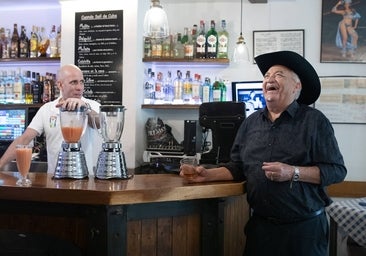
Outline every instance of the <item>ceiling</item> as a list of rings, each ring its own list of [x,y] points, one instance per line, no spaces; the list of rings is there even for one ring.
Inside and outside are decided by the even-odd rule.
[[[47,6],[50,7],[60,6],[59,0],[0,0],[0,4],[3,10],[4,7],[11,9],[20,9],[18,8],[26,9],[32,7],[34,7],[35,8],[40,6],[45,7]]]

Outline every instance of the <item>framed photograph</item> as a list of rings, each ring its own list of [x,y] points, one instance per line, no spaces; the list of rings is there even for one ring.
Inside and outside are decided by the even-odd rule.
[[[315,107],[324,113],[332,123],[339,123],[366,124],[366,77],[351,76],[341,77],[320,77],[322,92],[319,98],[315,103]]]
[[[264,107],[265,107],[266,103],[264,97],[262,89],[262,81],[244,81],[242,82],[232,82],[232,97],[233,101],[244,102],[246,107],[246,116],[248,116],[255,111]]]
[[[293,51],[303,56],[304,56],[304,29],[299,29],[297,30],[269,30],[253,31],[253,57],[255,57],[262,54],[271,52],[275,51],[288,50]]]
[[[320,62],[349,63],[366,63],[366,1],[344,0],[322,0],[322,15],[321,38],[321,51]]]

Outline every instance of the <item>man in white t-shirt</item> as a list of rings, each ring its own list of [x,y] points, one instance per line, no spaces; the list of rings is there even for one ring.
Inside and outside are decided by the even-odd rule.
[[[81,70],[75,65],[69,64],[61,67],[57,75],[57,85],[61,92],[61,96],[53,101],[45,104],[40,108],[23,134],[14,140],[0,159],[0,170],[9,162],[15,159],[15,148],[17,144],[29,144],[37,136],[44,134],[46,139],[48,166],[48,173],[54,173],[56,167],[58,154],[60,152],[63,139],[59,122],[60,112],[59,108],[62,107],[71,110],[82,107],[89,109],[88,118],[88,126],[81,139],[81,148],[85,154],[89,173],[92,173],[95,157],[93,157],[93,148],[101,149],[101,146],[97,147],[94,141],[100,141],[95,130],[93,132],[92,117],[98,115],[100,104],[93,100],[87,99],[82,96],[84,91],[84,78]]]

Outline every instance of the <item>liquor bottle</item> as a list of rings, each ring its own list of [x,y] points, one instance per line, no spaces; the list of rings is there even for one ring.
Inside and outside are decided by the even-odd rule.
[[[165,58],[170,58],[171,56],[171,49],[172,39],[172,35],[169,35],[169,36],[163,39],[162,46],[162,57]]]
[[[59,26],[57,32],[56,38],[57,42],[57,57],[61,57],[61,37],[62,39],[61,34],[61,26]]]
[[[228,46],[229,34],[226,29],[226,22],[227,21],[223,20],[221,22],[221,29],[218,33],[218,43],[217,58],[223,58],[227,59],[228,57]]]
[[[13,58],[18,58],[19,56],[19,35],[17,27],[17,26],[16,22],[14,25],[13,32],[11,39],[11,48],[10,57]]]
[[[183,103],[183,85],[182,72],[179,70],[177,70],[177,76],[174,80],[173,82],[174,94],[174,98],[173,102],[177,104],[179,104]]]
[[[186,77],[183,82],[183,99],[184,103],[190,103],[190,102],[192,99],[192,80],[190,76],[190,71],[186,71]]]
[[[31,85],[32,89],[33,103],[41,103],[39,95],[40,91],[39,86],[39,72],[37,77],[35,72],[32,72],[32,78]]]
[[[29,53],[29,40],[26,34],[26,30],[24,26],[21,26],[21,32],[19,40],[19,57],[22,58],[27,58]]]
[[[14,77],[12,75],[8,75],[6,70],[5,72],[4,70],[5,84],[6,82],[5,93],[5,99],[6,103],[10,104],[13,103],[14,99],[13,91],[14,81]],[[15,71],[14,72],[15,74]]]
[[[24,103],[24,82],[20,72],[20,69],[18,69],[18,72],[13,71],[12,74],[13,78],[14,76],[13,92],[14,98],[13,102],[16,103]]]
[[[193,58],[195,58],[196,54],[196,49],[197,33],[197,26],[198,25],[194,24],[191,31],[191,38],[193,46]]]
[[[210,30],[206,33],[206,58],[216,58],[217,56],[217,50],[218,36],[215,27],[215,21],[213,20],[211,20],[211,26]]]
[[[50,57],[53,58],[58,56],[58,51],[57,38],[56,27],[54,24],[51,29],[51,31],[49,35],[49,41],[50,53]]]
[[[203,104],[205,102],[209,102],[213,101],[211,99],[212,92],[210,78],[206,77],[205,80],[205,81],[202,87],[202,100]]]
[[[175,39],[174,40],[174,58],[184,58],[184,47],[181,41],[182,36],[181,33],[177,33],[177,35]]]
[[[49,50],[49,38],[46,32],[44,27],[41,27],[41,30],[39,42],[39,56],[42,57],[47,57],[47,53]]]
[[[5,99],[6,95],[6,83],[5,79],[6,79],[4,76],[4,71],[1,71],[0,76],[1,74],[0,79],[0,104],[4,104],[6,103]]]
[[[154,104],[155,96],[155,77],[154,72],[152,72],[150,68],[149,68],[147,72],[147,79],[145,80],[144,87],[144,104]]]
[[[192,36],[189,34],[188,29],[189,28],[184,28],[184,35],[182,39],[182,43],[184,46],[184,58],[192,59],[194,56],[193,57],[194,49],[194,42],[192,40]]]
[[[172,80],[171,73],[171,71],[168,71],[167,74],[166,79],[165,77],[163,88],[165,99],[164,98],[165,103],[167,103],[171,104],[173,102],[174,96],[174,92]]]
[[[23,74],[24,82],[25,100],[25,103],[28,104],[33,104],[33,97],[32,86],[31,75],[31,71],[26,71],[24,76]]]
[[[200,104],[201,102],[201,97],[200,93],[201,87],[201,79],[199,74],[195,74],[194,77],[194,79],[192,83],[192,99],[195,104]]]
[[[144,57],[146,58],[150,58],[152,56],[151,49],[151,41],[150,37],[144,37],[143,43],[144,45]]]
[[[42,101],[43,103],[47,103],[47,102],[51,101],[51,90],[50,75],[47,71],[46,74],[45,78],[43,82],[43,88]]]
[[[152,57],[155,58],[161,58],[162,56],[162,42],[161,38],[153,38],[152,40],[151,38]]]
[[[30,58],[34,58],[38,57],[38,52],[39,48],[38,43],[39,45],[39,38],[38,34],[37,27],[33,25],[30,40],[30,51],[29,56]]]
[[[220,78],[221,88],[221,101],[227,101],[227,90],[226,83],[222,80]]]
[[[0,31],[1,37],[1,53],[0,53],[2,58],[10,58],[11,41],[10,38],[10,30],[8,29],[1,28],[1,33]]]
[[[217,80],[219,79],[215,79],[215,81],[212,86],[212,101],[214,102],[218,102],[222,101],[222,94],[221,83]]]
[[[155,82],[155,104],[162,104],[164,99],[163,82],[163,74],[162,72],[158,72],[157,75]]]
[[[198,58],[205,58],[206,56],[206,48],[205,50],[206,44],[206,39],[205,24],[203,20],[201,20],[200,23],[200,29],[198,35],[196,39],[196,53],[195,57]]]

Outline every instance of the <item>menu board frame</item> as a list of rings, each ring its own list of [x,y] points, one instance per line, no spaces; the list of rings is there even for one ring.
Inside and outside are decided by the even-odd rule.
[[[263,30],[253,31],[253,61],[255,65],[255,61],[254,58],[259,55],[271,52],[286,50],[293,51],[299,54],[304,57],[305,51],[304,45],[305,39],[305,33],[304,29],[296,29],[292,30]]]
[[[84,97],[98,101],[101,105],[122,105],[123,73],[123,10],[106,10],[108,11],[75,12],[75,56],[74,63],[82,70],[85,81],[85,86]]]

